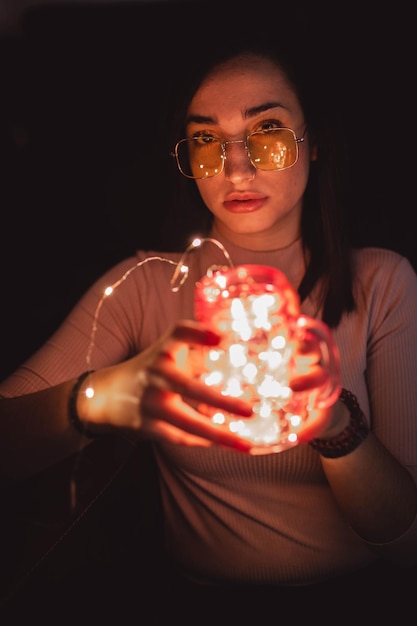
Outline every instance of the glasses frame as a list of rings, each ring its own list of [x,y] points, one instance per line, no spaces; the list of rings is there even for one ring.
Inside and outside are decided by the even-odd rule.
[[[254,131],[243,139],[237,140],[223,141],[216,137],[214,137],[220,144],[222,152],[221,159],[221,167],[218,172],[210,176],[195,177],[185,173],[181,166],[178,151],[180,145],[187,143],[195,139],[199,139],[199,137],[192,137],[179,140],[175,145],[174,149],[171,153],[171,156],[175,158],[177,166],[182,175],[189,179],[198,180],[202,180],[208,178],[212,178],[222,173],[224,169],[224,164],[227,157],[226,149],[227,145],[243,143],[248,158],[254,168],[263,171],[282,171],[291,168],[297,163],[299,156],[299,144],[305,142],[305,135],[307,131],[307,127],[305,127],[302,137],[298,137],[293,129],[286,127],[282,127],[278,128]],[[272,169],[264,169],[260,167],[252,160],[248,144],[250,137],[254,135],[266,134],[279,130],[284,130],[288,131],[293,135],[296,147],[296,157],[294,161],[291,165],[280,168]]]

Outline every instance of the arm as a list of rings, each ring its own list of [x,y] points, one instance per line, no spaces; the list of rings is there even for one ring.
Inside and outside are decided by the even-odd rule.
[[[345,456],[333,459],[321,457],[322,465],[334,495],[347,520],[357,534],[368,543],[381,544],[390,542],[398,538],[410,528],[417,514],[417,488],[410,474],[388,451],[378,440],[373,433],[369,433],[366,439],[352,452]]]
[[[405,560],[415,564],[417,559],[417,487],[410,472],[392,455],[362,421],[363,426],[358,426],[357,413],[354,409],[350,412],[346,405],[338,400],[333,407],[324,411],[316,411],[314,421],[304,431],[301,436],[302,441],[311,443],[312,447],[320,454],[321,463],[334,496],[347,521],[352,528],[363,540],[376,548],[380,545],[383,553],[383,544],[389,544],[399,538],[410,529],[410,553],[405,552]]]
[[[79,391],[76,407],[80,421],[88,424],[88,430],[99,435],[105,433],[117,433],[153,439],[161,439],[185,445],[222,445],[247,452],[251,445],[232,433],[219,429],[192,406],[201,403],[214,406],[248,417],[251,413],[251,407],[240,400],[225,396],[196,380],[180,367],[180,363],[187,360],[184,354],[190,345],[217,345],[219,337],[195,322],[177,323],[152,346],[138,355],[119,364],[97,370],[85,379]],[[3,477],[16,480],[25,478],[51,465],[78,450],[90,441],[76,430],[69,420],[69,403],[77,378],[43,390],[14,398],[3,398],[0,403],[0,450]],[[84,392],[90,386],[94,391],[93,399],[88,398]]]
[[[351,381],[357,380],[349,391],[361,396],[361,368],[364,367],[369,401],[369,416],[366,421],[371,424],[371,431],[356,448],[337,458],[327,458],[321,454],[321,462],[334,496],[347,521],[358,535],[382,556],[413,564],[417,563],[417,411],[417,392],[417,329],[415,321],[417,306],[417,284],[415,272],[404,260],[386,264],[383,259],[377,258],[377,263],[373,264],[358,302],[357,323],[352,321],[343,343],[345,353],[350,349],[349,359],[350,367],[345,374]],[[315,437],[330,440],[340,434],[349,422],[349,411],[339,400],[333,407],[331,420]],[[362,409],[367,412],[366,399],[362,393]]]

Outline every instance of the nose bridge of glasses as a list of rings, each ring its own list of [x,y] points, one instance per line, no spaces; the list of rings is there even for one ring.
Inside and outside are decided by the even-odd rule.
[[[227,160],[227,155],[231,150],[235,159],[235,156],[243,156],[247,161],[249,157],[249,151],[248,142],[247,138],[243,139],[239,139],[226,141],[222,142],[222,146],[223,154],[224,159]],[[236,144],[243,144],[243,151],[240,151]]]
[[[224,148],[226,149],[227,146],[230,145],[242,143],[243,143],[246,151],[248,148],[247,143],[247,139],[237,139],[239,140],[234,140],[224,141],[223,144]]]
[[[251,170],[255,167],[250,157],[250,153],[248,145],[248,138],[231,140],[222,142],[224,166],[229,174],[241,172]],[[236,145],[237,144],[243,144],[243,150]],[[229,154],[231,150],[232,154]]]

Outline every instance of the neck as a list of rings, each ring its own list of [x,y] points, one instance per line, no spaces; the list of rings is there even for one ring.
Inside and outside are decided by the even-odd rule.
[[[274,232],[238,233],[229,229],[222,224],[214,222],[212,231],[214,237],[218,234],[228,240],[232,244],[247,250],[258,251],[271,251],[283,250],[289,247],[298,240],[301,236],[299,229],[289,232]]]

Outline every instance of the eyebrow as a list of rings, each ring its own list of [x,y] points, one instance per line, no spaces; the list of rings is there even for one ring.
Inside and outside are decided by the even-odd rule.
[[[255,107],[248,108],[245,112],[245,118],[250,118],[274,108],[280,108],[287,109],[288,107],[284,105],[284,104],[280,102],[272,101],[273,102],[268,102]]]
[[[278,108],[287,109],[285,105],[280,102],[271,101],[273,102],[267,102],[257,106],[249,108],[244,111],[244,118],[249,119],[267,111],[274,108]],[[188,123],[212,124],[216,123],[214,119],[208,116],[200,115],[194,115],[192,114],[187,117],[186,121],[186,125],[190,124]]]

